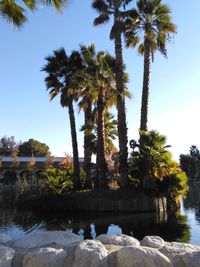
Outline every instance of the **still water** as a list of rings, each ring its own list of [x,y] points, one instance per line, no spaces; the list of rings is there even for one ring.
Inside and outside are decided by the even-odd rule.
[[[94,238],[98,235],[103,233],[114,234],[118,234],[122,233],[134,236],[140,240],[146,235],[159,235],[167,241],[179,241],[186,242],[197,245],[200,245],[200,183],[194,183],[190,185],[190,190],[187,199],[182,201],[181,215],[177,216],[164,213],[157,215],[153,213],[137,214],[123,214],[101,213],[78,212],[58,214],[46,214],[34,213],[30,211],[23,212],[15,209],[0,209],[0,233],[7,233],[15,239],[32,232],[37,232],[49,230],[60,230],[69,231],[81,235],[85,238]]]

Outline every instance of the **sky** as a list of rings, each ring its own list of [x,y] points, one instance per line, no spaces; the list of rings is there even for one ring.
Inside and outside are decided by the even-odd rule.
[[[114,43],[109,38],[111,23],[98,27],[93,27],[93,21],[97,14],[91,7],[91,0],[71,0],[69,5],[61,14],[57,14],[52,8],[39,7],[34,13],[27,12],[28,20],[20,30],[15,28],[4,20],[0,19],[0,132],[0,136],[14,136],[17,141],[24,141],[33,138],[46,143],[50,148],[53,155],[62,156],[66,153],[71,154],[71,140],[69,122],[67,109],[63,109],[59,103],[59,98],[49,103],[48,91],[47,93],[44,82],[45,74],[41,70],[45,63],[45,57],[52,54],[53,50],[63,47],[69,55],[73,50],[79,49],[79,44],[87,45],[95,43],[97,51],[105,50],[114,55]],[[157,52],[151,70],[148,130],[155,129],[167,137],[167,143],[171,145],[171,150],[174,159],[178,160],[181,153],[187,154],[191,145],[197,145],[200,149],[200,125],[199,121],[200,113],[200,33],[200,21],[199,16],[200,0],[176,0],[163,1],[171,7],[173,21],[177,26],[177,34],[171,43],[167,45],[168,55],[167,60]],[[124,61],[127,67],[126,71],[130,74],[128,88],[132,95],[132,99],[126,101],[128,131],[128,139],[137,139],[140,120],[140,110],[143,69],[143,58],[139,56],[136,49],[128,49],[124,48]],[[79,149],[80,156],[83,156],[83,135],[79,130],[83,122],[83,115],[75,106],[77,125]]]

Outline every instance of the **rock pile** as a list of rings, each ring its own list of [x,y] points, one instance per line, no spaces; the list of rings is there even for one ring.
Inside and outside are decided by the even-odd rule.
[[[50,232],[32,233],[16,240],[12,240],[9,236],[0,233],[0,267],[86,267],[168,267],[200,267],[200,246],[194,246],[189,244],[176,242],[166,242],[161,238],[157,236],[145,236],[141,242],[134,238],[126,235],[108,235],[104,234],[99,236],[94,240],[84,240],[79,236],[75,234],[62,231],[48,231]]]

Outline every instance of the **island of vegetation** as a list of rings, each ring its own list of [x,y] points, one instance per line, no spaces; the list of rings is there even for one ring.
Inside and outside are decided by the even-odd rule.
[[[132,0],[92,0],[92,7],[98,14],[94,21],[94,27],[103,24],[111,20],[113,24],[110,32],[110,38],[114,43],[115,55],[111,55],[106,51],[96,51],[95,44],[85,45],[80,45],[80,49],[67,53],[64,48],[59,48],[46,57],[42,70],[45,74],[45,84],[51,100],[59,96],[61,106],[67,110],[70,123],[72,149],[73,153],[72,158],[68,156],[56,166],[47,146],[33,139],[23,143],[16,143],[13,137],[2,137],[0,144],[0,151],[2,158],[1,169],[5,172],[3,156],[11,156],[13,160],[9,171],[15,171],[14,179],[18,184],[16,188],[21,192],[18,201],[21,205],[37,207],[46,206],[51,208],[55,205],[56,210],[59,205],[70,208],[110,210],[139,211],[151,211],[151,200],[155,205],[155,200],[162,203],[166,202],[169,209],[177,209],[180,204],[180,196],[187,193],[187,177],[178,164],[174,161],[166,143],[166,137],[155,130],[148,130],[148,113],[150,70],[156,50],[166,57],[167,53],[166,45],[176,32],[176,26],[172,21],[170,8],[160,0],[138,0],[135,7],[129,8]],[[127,47],[138,47],[138,51],[144,58],[143,80],[141,106],[141,115],[139,129],[139,139],[128,142],[126,114],[126,98],[132,97],[127,87],[128,75],[123,57],[123,36]],[[75,113],[74,108],[75,102],[84,114],[84,121],[81,129],[84,133],[84,163],[80,166]],[[15,24],[19,26],[24,22],[25,17],[18,20],[4,9],[1,11]],[[20,169],[19,156],[31,156],[30,160],[25,168]],[[45,156],[46,160],[42,170],[37,169],[36,156]],[[45,3],[54,4],[58,11],[66,1],[43,1]],[[111,112],[115,106],[117,111],[117,120]],[[31,0],[27,5],[30,10],[35,8]],[[113,141],[118,138],[119,143],[118,150]],[[96,162],[92,163],[92,155],[96,155]],[[8,184],[4,175],[2,184]],[[138,200],[139,205],[129,204]],[[128,204],[121,204],[128,199]],[[166,208],[166,204],[162,204],[162,208]],[[129,146],[132,152],[128,153]],[[182,155],[182,167],[184,159]]]

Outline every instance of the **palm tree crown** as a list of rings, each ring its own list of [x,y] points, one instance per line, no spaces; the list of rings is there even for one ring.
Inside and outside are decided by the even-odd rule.
[[[132,12],[129,17],[126,21],[126,36],[127,46],[134,46],[140,43],[138,50],[139,54],[144,54],[144,43],[145,39],[150,41],[150,48],[152,56],[157,49],[165,56],[167,55],[166,46],[167,40],[170,40],[171,34],[176,32],[176,26],[171,22],[170,9],[168,5],[162,4],[162,0],[138,0],[137,3],[137,9]]]
[[[138,52],[144,56],[144,63],[143,82],[141,112],[140,126],[140,130],[147,131],[148,108],[149,94],[150,67],[153,59],[155,51],[158,50],[166,57],[167,55],[166,44],[169,39],[170,41],[171,34],[176,33],[176,27],[171,21],[170,13],[170,8],[160,0],[137,0],[137,9],[134,10],[126,20],[126,34],[125,32],[127,46],[132,47],[136,46],[139,42]]]

